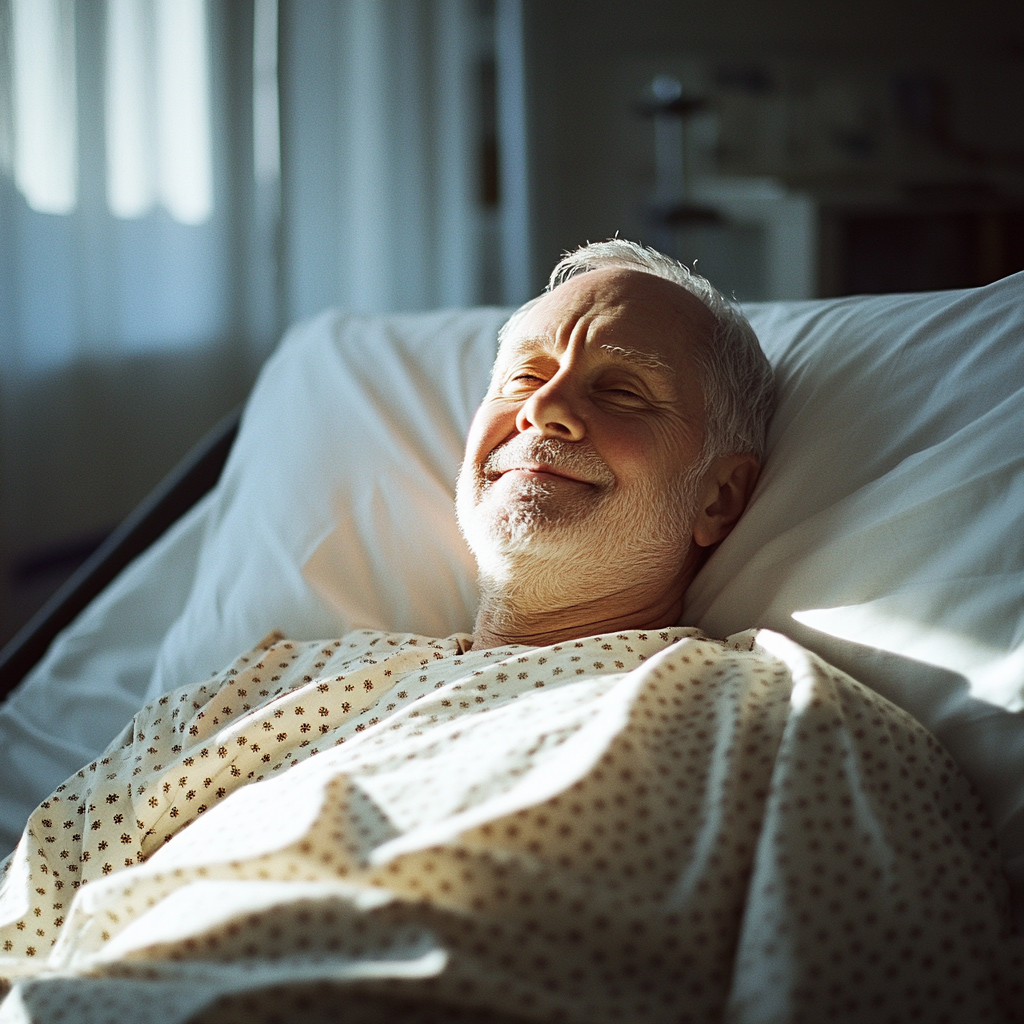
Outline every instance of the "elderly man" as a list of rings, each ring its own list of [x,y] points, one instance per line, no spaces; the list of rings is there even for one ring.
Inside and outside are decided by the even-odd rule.
[[[701,280],[674,262],[621,240],[597,244],[562,261],[552,277],[557,287],[516,314],[506,326],[491,385],[471,427],[458,495],[459,521],[480,566],[482,601],[475,631],[476,643],[547,643],[621,629],[659,627],[680,622],[682,596],[708,549],[725,537],[743,511],[757,477],[772,393],[771,371],[748,325]]]
[[[1007,914],[993,841],[969,788],[941,746],[907,715],[778,635],[753,632],[715,641],[679,624],[682,594],[706,555],[736,524],[756,482],[771,402],[771,373],[748,326],[705,281],[663,256],[619,240],[588,247],[562,261],[547,293],[515,314],[504,329],[490,387],[472,426],[458,486],[458,518],[479,563],[482,599],[473,635],[439,639],[365,631],[310,644],[272,636],[216,677],[164,696],[140,712],[103,758],[77,773],[34,813],[0,883],[0,975],[14,985],[0,1011],[2,1020],[728,1021],[1013,1020],[999,960]]]

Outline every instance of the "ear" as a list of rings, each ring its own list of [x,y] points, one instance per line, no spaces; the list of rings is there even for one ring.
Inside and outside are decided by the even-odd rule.
[[[732,530],[745,508],[755,486],[760,470],[759,461],[751,454],[731,454],[719,457],[706,473],[701,489],[701,499],[693,530],[694,542],[701,547],[709,547],[722,541]]]

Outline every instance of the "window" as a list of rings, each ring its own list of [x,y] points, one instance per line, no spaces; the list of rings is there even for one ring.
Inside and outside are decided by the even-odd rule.
[[[143,217],[159,204],[179,223],[197,225],[210,219],[214,203],[206,0],[106,0],[105,12],[104,97],[106,192],[108,211],[120,219]],[[79,187],[79,102],[90,103],[94,97],[78,95],[76,48],[76,7],[73,0],[0,0],[0,23],[4,28],[8,85],[0,94],[0,157],[32,211],[65,216],[77,209]]]
[[[11,154],[15,183],[31,208],[40,212],[64,215],[74,209],[77,202],[77,119],[74,0],[12,0],[7,20],[10,34],[7,44],[10,66],[10,108],[6,127],[11,136],[7,148]]]
[[[106,0],[106,87],[105,92],[107,187],[108,208],[116,217],[131,218],[147,214],[158,201],[180,224],[201,224],[211,217],[213,198],[206,7],[204,0]]]

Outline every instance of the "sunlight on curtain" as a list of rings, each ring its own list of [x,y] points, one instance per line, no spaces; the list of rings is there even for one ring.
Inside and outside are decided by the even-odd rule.
[[[256,368],[279,333],[274,232],[277,204],[260,220],[256,215],[252,144],[253,0],[0,0],[0,636],[23,620],[73,566],[73,559],[118,521],[207,428],[244,397]]]
[[[51,214],[68,214],[77,205],[77,119],[74,0],[12,0],[12,22],[13,164],[15,183],[32,210]]]
[[[207,220],[213,211],[212,165],[210,132],[209,79],[206,33],[206,0],[156,0],[157,105],[159,133],[159,191],[166,209],[183,224],[199,224]]]
[[[280,177],[280,125],[278,79],[278,0],[256,0],[254,11],[253,82],[253,149],[255,181],[260,185],[277,183]]]
[[[229,6],[214,0],[0,0],[0,357],[0,376],[10,383],[28,374],[56,372],[84,361],[239,344],[248,328],[240,294],[251,263],[275,259],[269,243],[259,239],[232,258],[239,226],[251,220],[252,174],[232,174],[230,168],[251,166],[247,87],[252,49],[252,8],[244,2]]]
[[[283,26],[281,54],[283,173],[283,305],[288,320],[309,316],[332,304],[367,313],[467,305],[479,301],[481,213],[476,124],[477,22],[481,5],[468,0],[347,0],[302,0],[281,5]]]
[[[155,203],[155,172],[152,165],[156,141],[150,135],[152,98],[147,72],[153,62],[147,60],[151,47],[151,21],[147,16],[152,9],[146,0],[107,0],[106,90],[107,197],[110,210],[116,216],[124,218],[139,217],[149,211]]]
[[[182,224],[200,224],[209,219],[213,210],[213,197],[208,55],[205,0],[107,0],[106,120],[108,204],[113,215],[128,219],[143,216],[159,201]]]

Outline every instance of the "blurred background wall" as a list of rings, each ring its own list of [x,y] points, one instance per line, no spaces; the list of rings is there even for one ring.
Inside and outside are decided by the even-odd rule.
[[[527,4],[536,194],[536,255],[539,271],[564,246],[619,231],[660,240],[687,261],[694,259],[723,290],[751,299],[958,287],[980,284],[1024,267],[1024,6],[1003,0],[972,3],[955,0],[779,0],[768,5],[745,0],[699,3],[647,0],[628,7],[608,0],[563,0],[553,4]],[[687,189],[680,191],[670,155],[660,161],[666,173],[658,182],[655,135],[673,147],[685,140]]]
[[[0,642],[6,638],[221,415],[243,399],[259,367],[286,326],[329,305],[370,312],[523,300],[538,290],[562,250],[617,232],[669,249],[741,301],[973,286],[1024,268],[1024,17],[1018,2],[951,0],[722,0],[715,4],[662,0],[120,0],[0,0]]]

